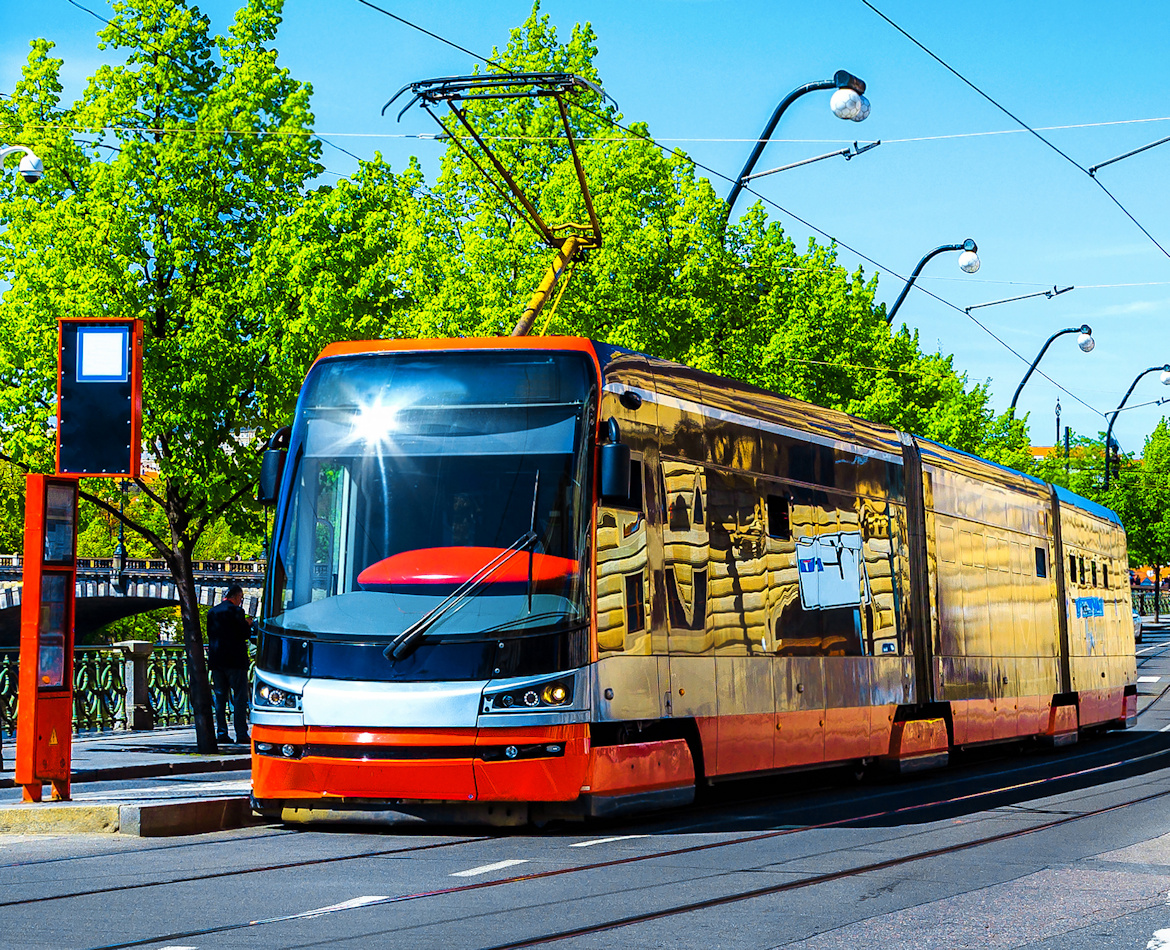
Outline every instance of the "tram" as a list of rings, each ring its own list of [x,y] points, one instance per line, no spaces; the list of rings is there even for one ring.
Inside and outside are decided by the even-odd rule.
[[[326,348],[308,374],[292,421],[266,453],[260,495],[276,507],[252,703],[254,808],[286,819],[367,810],[501,822],[607,815],[690,802],[699,783],[839,763],[882,763],[902,771],[945,764],[952,749],[1018,739],[1070,744],[1084,729],[1132,726],[1136,715],[1135,661],[1124,531],[1115,513],[1058,487],[926,439],[631,351],[576,337],[341,342]]]

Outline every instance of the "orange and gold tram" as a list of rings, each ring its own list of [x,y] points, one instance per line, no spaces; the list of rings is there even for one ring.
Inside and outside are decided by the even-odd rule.
[[[604,814],[689,802],[699,782],[833,763],[882,761],[903,770],[943,764],[953,748],[1024,738],[1066,744],[1086,728],[1131,725],[1136,713],[1135,664],[1124,531],[1113,512],[1041,481],[927,440],[658,359],[582,339],[545,337],[351,343],[329,346],[309,373],[286,440],[267,453],[261,491],[277,504],[253,695],[253,793],[257,810],[289,818],[358,809],[504,821]]]

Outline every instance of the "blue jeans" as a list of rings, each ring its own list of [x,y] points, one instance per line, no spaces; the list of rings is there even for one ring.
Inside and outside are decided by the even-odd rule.
[[[213,669],[211,675],[215,704],[217,734],[222,739],[228,736],[228,728],[226,715],[229,693],[232,701],[237,742],[245,743],[249,741],[247,723],[249,698],[248,693],[248,671],[243,669],[217,670]]]

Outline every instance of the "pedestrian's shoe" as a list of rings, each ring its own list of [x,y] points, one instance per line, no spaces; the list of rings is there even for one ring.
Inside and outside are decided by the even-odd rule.
[[[250,737],[246,735],[242,737],[237,737],[237,744],[250,744]]]
[[[216,738],[218,742],[230,744],[231,740],[230,736],[226,733],[219,733]]]

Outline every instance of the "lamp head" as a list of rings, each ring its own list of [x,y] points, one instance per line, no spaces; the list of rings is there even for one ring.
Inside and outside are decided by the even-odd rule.
[[[1087,325],[1081,325],[1080,332],[1078,338],[1078,346],[1083,352],[1088,353],[1092,351],[1095,347],[1095,341],[1093,337],[1091,328]]]
[[[859,122],[864,120],[870,113],[870,103],[866,97],[851,87],[843,87],[836,90],[831,98],[830,106],[834,114],[841,119],[848,119]]]
[[[1160,374],[1160,380],[1162,384],[1170,386],[1170,364],[1166,364]]]
[[[971,274],[976,273],[981,266],[981,262],[974,248],[965,250],[960,254],[958,262],[960,269],[966,273]],[[973,241],[966,242],[974,245]]]

